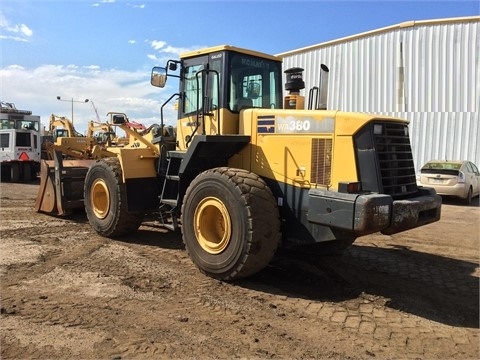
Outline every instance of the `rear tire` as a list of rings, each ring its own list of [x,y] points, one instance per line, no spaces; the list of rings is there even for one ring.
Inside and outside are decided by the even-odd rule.
[[[94,163],[89,169],[86,175],[84,190],[84,200],[86,213],[90,224],[97,233],[103,236],[113,238],[118,237],[136,231],[142,223],[143,218],[143,214],[128,212],[127,204],[126,187],[123,181],[122,170],[118,158],[105,158]]]
[[[187,189],[182,206],[182,230],[183,240],[188,254],[196,266],[207,275],[220,280],[233,280],[249,276],[261,270],[271,261],[281,239],[279,214],[275,199],[265,182],[259,176],[244,170],[224,167],[209,170],[202,173],[195,178]]]
[[[10,169],[10,176],[11,182],[16,182],[14,183],[20,182],[20,168],[18,163],[12,163]]]
[[[473,193],[471,186],[468,191],[467,196],[464,201],[465,201],[466,204],[469,205],[472,203]]]
[[[26,182],[28,182],[32,180],[32,167],[30,163],[24,163],[23,166],[23,180]]]

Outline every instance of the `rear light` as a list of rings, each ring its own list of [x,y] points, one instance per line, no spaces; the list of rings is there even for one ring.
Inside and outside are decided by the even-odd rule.
[[[465,174],[463,172],[459,171],[458,173],[457,180],[458,183],[465,183]]]
[[[339,182],[338,191],[342,193],[357,193],[361,191],[361,183],[359,182]]]

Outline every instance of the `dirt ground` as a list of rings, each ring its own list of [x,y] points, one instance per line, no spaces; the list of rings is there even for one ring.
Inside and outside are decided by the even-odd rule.
[[[480,210],[477,199],[471,207],[452,201],[444,203],[440,222],[392,236],[374,235],[360,238],[342,257],[320,257],[309,254],[280,252],[266,269],[251,278],[233,283],[223,283],[202,275],[191,262],[183,248],[180,234],[167,232],[151,223],[145,223],[136,234],[120,241],[103,238],[92,231],[84,214],[78,214],[72,219],[57,218],[35,212],[33,207],[39,183],[21,184],[1,183],[0,232],[1,320],[1,359],[224,359],[228,358],[281,359],[331,358],[336,359],[479,359],[479,294]]]

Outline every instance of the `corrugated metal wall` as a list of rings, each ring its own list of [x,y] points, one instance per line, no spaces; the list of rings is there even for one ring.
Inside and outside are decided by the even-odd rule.
[[[308,89],[319,85],[320,64],[325,64],[330,68],[328,108],[349,111],[370,112],[406,118],[411,121],[410,131],[416,169],[432,158],[449,159],[468,159],[480,166],[480,129],[479,125],[480,87],[480,17],[469,17],[404,23],[342,39],[280,54],[284,61],[284,69],[301,66],[304,70],[306,104],[308,101]]]

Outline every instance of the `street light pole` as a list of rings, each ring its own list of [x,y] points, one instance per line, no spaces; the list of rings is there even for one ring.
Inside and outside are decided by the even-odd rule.
[[[57,100],[62,101],[66,101],[71,102],[71,119],[72,125],[73,127],[74,117],[73,104],[74,102],[81,103],[85,103],[89,102],[89,99],[86,99],[83,101],[74,100],[73,98],[70,100],[63,99],[59,96],[57,96]]]

